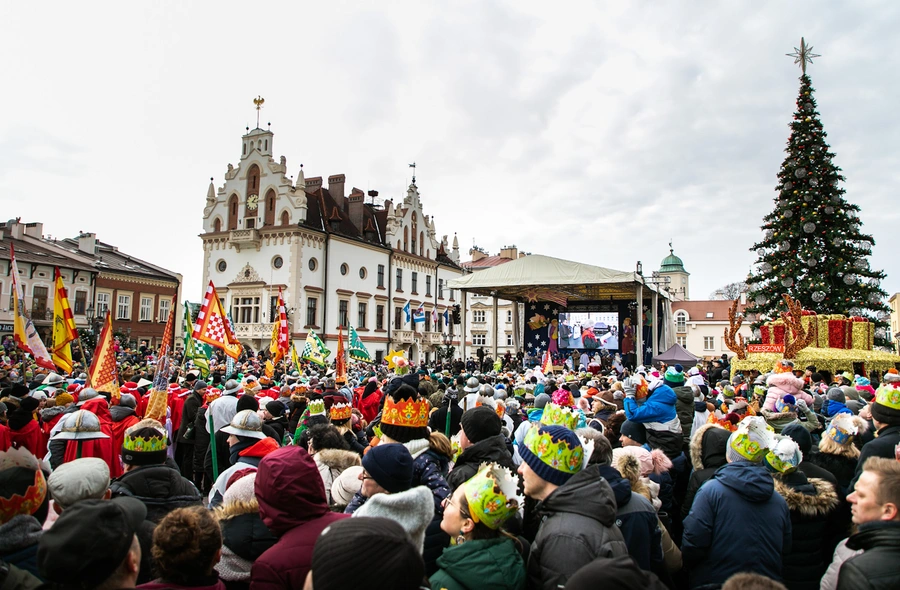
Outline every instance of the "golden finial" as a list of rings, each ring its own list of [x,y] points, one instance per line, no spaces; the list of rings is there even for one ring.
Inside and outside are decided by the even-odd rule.
[[[265,101],[264,97],[259,96],[252,101],[256,105],[257,115],[257,128],[259,128],[259,121],[260,111]]]

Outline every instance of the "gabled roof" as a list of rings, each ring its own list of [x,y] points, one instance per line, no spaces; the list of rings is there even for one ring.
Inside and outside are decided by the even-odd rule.
[[[733,300],[695,300],[691,301],[672,301],[672,310],[673,314],[679,310],[683,310],[687,312],[691,322],[700,321],[729,321],[728,313],[733,303]],[[738,303],[738,312],[743,312],[747,305]],[[707,313],[712,313],[713,317],[707,317]]]
[[[469,269],[477,269],[494,267],[513,261],[513,259],[506,257],[502,257],[497,255],[483,257],[476,261],[471,261],[461,262],[461,267]]]
[[[45,245],[16,239],[5,233],[0,241],[0,258],[8,260],[11,258],[9,244],[13,245],[17,262],[21,264],[26,263],[41,264],[51,266],[57,266],[79,270],[97,272],[95,268],[74,256],[69,256],[67,252],[50,244]]]
[[[386,212],[375,208],[368,204],[364,204],[363,213],[363,227],[358,228],[351,220],[349,212],[349,203],[347,198],[336,198],[325,188],[318,186],[313,190],[306,193],[307,203],[307,217],[303,225],[311,229],[338,235],[381,246],[385,246]],[[371,226],[376,230],[376,239],[372,241],[366,239],[365,229]],[[337,222],[337,227],[333,228],[332,221]]]
[[[97,240],[94,256],[78,249],[78,240],[74,238],[67,238],[56,242],[57,244],[74,251],[83,256],[93,257],[95,270],[99,272],[108,272],[180,282],[178,274],[120,251],[112,245]]]

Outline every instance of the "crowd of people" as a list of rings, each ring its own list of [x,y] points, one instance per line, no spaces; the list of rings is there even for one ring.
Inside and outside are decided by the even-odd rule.
[[[230,370],[216,361],[205,377],[189,367],[173,371],[166,390],[153,390],[154,358],[150,353],[122,355],[119,392],[95,391],[78,367],[69,375],[39,369],[13,350],[0,352],[0,588],[293,589],[511,589],[602,588],[847,589],[900,587],[900,443],[900,374],[834,375],[782,359],[768,372],[729,372],[726,360],[711,368],[670,366],[543,374],[540,369],[470,371],[460,362],[446,368],[352,364],[346,376],[316,365],[279,364],[270,375],[262,358],[244,357]]]

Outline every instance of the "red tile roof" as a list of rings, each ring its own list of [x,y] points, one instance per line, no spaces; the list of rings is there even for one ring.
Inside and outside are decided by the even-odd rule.
[[[488,256],[475,261],[470,261],[462,262],[461,265],[464,268],[476,269],[483,268],[495,267],[508,262],[512,262],[512,259],[502,257],[498,255],[493,256]]]
[[[693,301],[672,301],[672,308],[673,314],[679,310],[684,310],[688,313],[689,321],[728,321],[728,313],[733,301],[729,300],[697,300]],[[738,311],[742,313],[746,306],[739,304]],[[706,317],[709,312],[713,313],[713,317]]]

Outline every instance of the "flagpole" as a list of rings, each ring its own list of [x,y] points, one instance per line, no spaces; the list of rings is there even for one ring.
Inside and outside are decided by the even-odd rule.
[[[82,363],[85,369],[85,373],[87,374],[87,369],[88,365],[87,360],[81,339],[79,334],[79,336],[76,340],[78,344],[79,351],[82,359]]]

